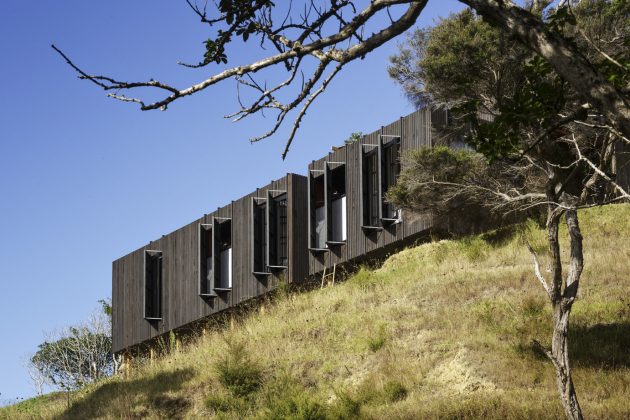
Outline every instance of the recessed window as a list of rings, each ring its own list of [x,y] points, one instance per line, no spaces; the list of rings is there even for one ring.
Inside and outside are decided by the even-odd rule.
[[[214,296],[213,287],[214,285],[212,243],[213,245],[213,232],[211,224],[200,224],[199,237],[200,265],[199,294],[202,296]]]
[[[288,215],[287,208],[288,204],[286,192],[275,196],[270,192],[268,196],[268,262],[269,268],[285,268],[288,264]]]
[[[253,203],[253,272],[257,274],[263,274],[267,273],[267,207],[266,199],[254,198]]]
[[[144,318],[150,321],[159,320],[162,318],[161,306],[162,290],[162,251],[145,251],[145,305]]]
[[[309,223],[310,239],[310,248],[317,250],[325,249],[326,245],[326,217],[325,194],[325,179],[323,171],[310,171],[309,176],[309,212],[310,218]]]
[[[382,161],[381,174],[381,190],[384,195],[396,182],[400,173],[400,138],[396,137],[384,145],[381,154]],[[382,205],[382,217],[384,221],[395,221],[399,219],[399,209],[390,203],[387,203],[383,196]]]
[[[346,176],[345,165],[341,164],[329,169],[327,175],[327,196],[328,200],[327,219],[327,244],[346,242],[347,237],[347,229],[346,225],[347,221],[346,209],[347,205],[346,198]]]
[[[363,227],[380,227],[380,222],[381,198],[379,160],[379,146],[364,145],[362,160],[362,209]]]
[[[213,291],[226,291],[231,290],[232,286],[232,226],[231,219],[223,218],[215,218],[213,227],[214,247],[213,251],[214,285]]]

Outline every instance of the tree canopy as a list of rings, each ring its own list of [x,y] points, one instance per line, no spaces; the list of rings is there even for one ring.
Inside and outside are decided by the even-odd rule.
[[[456,214],[468,221],[471,208],[484,208],[491,214],[501,216],[527,213],[531,209],[545,209],[549,252],[547,264],[549,274],[543,274],[538,254],[526,243],[532,255],[535,275],[548,297],[553,309],[553,337],[550,350],[538,342],[534,345],[549,357],[555,368],[559,393],[568,418],[581,419],[582,415],[571,376],[568,349],[569,316],[578,294],[584,259],[577,209],[629,199],[628,186],[615,181],[623,162],[629,162],[624,153],[626,139],[615,130],[610,119],[584,102],[580,89],[568,82],[562,74],[541,56],[525,48],[502,30],[492,27],[469,10],[440,21],[436,27],[415,32],[391,59],[390,74],[401,86],[408,97],[416,104],[440,104],[450,108],[453,116],[451,123],[441,130],[441,142],[448,144],[462,144],[462,138],[468,149],[457,151],[442,147],[415,151],[406,156],[405,167],[396,186],[388,192],[388,198],[397,205],[413,211],[431,212],[438,216]],[[628,7],[627,3],[585,0],[573,8],[567,7],[547,18],[548,25],[568,39],[613,84],[627,83],[627,74],[621,63],[628,63]],[[569,233],[568,270],[564,268],[558,231],[563,216]]]

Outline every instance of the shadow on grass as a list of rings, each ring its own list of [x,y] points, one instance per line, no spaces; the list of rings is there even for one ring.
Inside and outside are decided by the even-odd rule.
[[[573,364],[576,366],[591,367],[606,369],[614,369],[622,367],[630,367],[630,322],[623,322],[608,324],[598,324],[590,326],[583,326],[577,325],[571,328],[569,338],[569,354]]]
[[[181,417],[190,405],[190,401],[182,397],[172,397],[164,393],[171,391],[176,391],[182,388],[183,384],[194,376],[194,371],[190,369],[180,369],[169,372],[164,372],[144,378],[140,378],[128,381],[114,380],[105,383],[90,391],[88,395],[73,402],[69,408],[57,418],[60,419],[84,419],[108,417],[145,417],[149,415],[148,409],[152,408],[154,413],[158,412],[160,417],[167,418],[176,418]]]
[[[493,248],[499,248],[505,245],[514,239],[518,235],[520,235],[523,231],[525,226],[524,223],[518,223],[499,228],[488,232],[482,233],[479,237]]]
[[[630,367],[630,322],[619,322],[608,324],[598,324],[590,326],[576,325],[570,328],[569,337],[569,355],[572,366],[610,370]],[[546,356],[531,343],[523,343],[516,346],[517,351],[534,357],[541,360],[547,360]],[[550,343],[544,343],[546,347]]]

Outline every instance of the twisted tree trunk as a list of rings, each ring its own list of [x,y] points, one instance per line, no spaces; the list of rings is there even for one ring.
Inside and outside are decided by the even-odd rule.
[[[560,210],[560,207],[550,207],[547,225],[547,235],[551,259],[552,282],[549,293],[553,311],[553,333],[551,350],[546,349],[536,342],[539,348],[544,352],[554,365],[556,372],[556,381],[562,405],[568,419],[575,420],[582,420],[583,416],[572,379],[570,365],[568,342],[569,322],[572,306],[577,294],[579,282],[583,267],[583,260],[582,237],[579,226],[576,209]],[[559,237],[559,229],[562,213],[565,213],[565,219],[570,238],[570,257],[569,268],[563,290],[563,281]]]
[[[572,379],[569,360],[568,345],[568,334],[570,313],[571,309],[567,307],[561,302],[553,306],[554,327],[551,354],[547,356],[551,358],[556,370],[556,377],[557,385],[563,407],[566,415],[568,419],[577,420],[583,419],[582,413]]]

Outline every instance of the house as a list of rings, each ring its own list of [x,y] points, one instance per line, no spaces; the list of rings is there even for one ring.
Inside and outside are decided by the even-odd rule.
[[[308,275],[308,266],[306,218],[307,190],[306,176],[288,174],[282,178],[267,185],[148,244],[113,262],[112,273],[112,307],[113,351],[117,353],[153,339],[169,331],[184,327],[208,316],[262,295],[274,289],[281,279],[292,282],[305,280]]]
[[[394,185],[400,172],[400,157],[407,151],[423,147],[433,147],[435,129],[448,124],[449,115],[446,110],[426,108],[414,112],[334,151],[308,165],[306,176],[290,174],[235,201],[113,262],[113,352],[118,353],[132,349],[168,332],[186,327],[209,316],[270,292],[283,280],[293,283],[321,277],[325,271],[382,256],[426,236],[437,227],[431,214],[417,215],[404,212],[385,201],[384,196],[389,187]],[[616,179],[627,189],[630,183],[629,147],[619,144],[615,163]],[[461,140],[449,145],[455,148],[466,147]]]
[[[383,198],[389,187],[394,185],[401,169],[400,156],[409,150],[433,146],[433,129],[447,123],[448,113],[443,109],[424,108],[401,118],[358,140],[334,149],[327,155],[311,163],[308,168],[309,272],[311,276],[321,274],[326,266],[330,270],[336,265],[343,265],[369,259],[410,243],[427,234],[435,226],[431,215],[412,215],[395,208]]]

